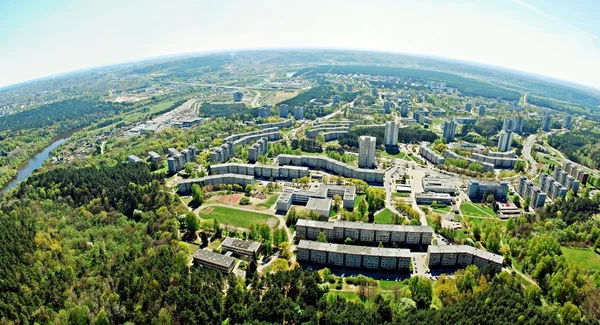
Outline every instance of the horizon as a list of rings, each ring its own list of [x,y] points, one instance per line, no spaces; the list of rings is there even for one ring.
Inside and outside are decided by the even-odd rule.
[[[491,1],[484,3],[461,1],[450,3],[432,0],[415,3],[400,3],[382,0],[369,5],[342,2],[337,0],[325,3],[311,2],[282,4],[273,1],[250,3],[234,0],[216,4],[196,3],[185,0],[178,2],[179,15],[172,17],[163,12],[174,9],[157,1],[144,6],[135,6],[136,1],[113,7],[120,9],[112,11],[110,3],[80,3],[70,0],[62,0],[57,3],[22,4],[17,2],[0,4],[0,9],[10,17],[0,23],[0,70],[5,72],[0,77],[0,89],[38,80],[91,69],[149,60],[205,53],[218,53],[234,51],[289,50],[337,50],[382,52],[446,60],[506,69],[600,90],[600,22],[595,21],[593,13],[600,9],[600,3],[582,0],[566,5],[559,2],[547,3],[536,0]]]

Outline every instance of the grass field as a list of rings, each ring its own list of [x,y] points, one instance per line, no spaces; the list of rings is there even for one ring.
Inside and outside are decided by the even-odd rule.
[[[386,208],[380,212],[376,214],[375,213],[374,219],[375,223],[380,224],[391,224],[392,222],[392,218],[394,214],[392,211]]]
[[[401,197],[406,198],[410,197],[410,193],[398,192],[394,192],[396,193],[392,193],[392,195],[394,198]]]
[[[567,261],[571,262],[583,268],[593,270],[600,271],[600,255],[597,254],[590,248],[581,249],[579,248],[561,247],[564,256],[566,257]]]
[[[268,97],[264,100],[263,104],[274,105],[288,99],[296,96],[299,92],[295,91],[274,91],[272,94],[268,95]]]
[[[256,205],[260,207],[270,208],[277,200],[279,196],[279,194],[271,194],[265,202]]]
[[[206,214],[202,212],[205,210],[200,211],[201,217],[204,219],[217,219],[220,223],[224,224],[228,224],[232,226],[244,228],[249,228],[253,224],[264,224],[272,216],[256,212],[252,212],[223,207],[216,206],[211,208],[213,210]]]
[[[492,208],[486,207],[485,208],[482,204],[465,202],[460,205],[460,210],[462,214],[467,216],[484,217],[496,217],[496,213],[494,212]]]

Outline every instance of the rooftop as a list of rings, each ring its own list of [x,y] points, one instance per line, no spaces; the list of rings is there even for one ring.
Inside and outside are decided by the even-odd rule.
[[[224,247],[229,247],[233,248],[250,252],[257,252],[260,248],[260,243],[252,241],[249,241],[231,237],[227,237],[222,241],[221,245]]]
[[[230,267],[231,265],[235,263],[235,259],[232,257],[220,254],[208,250],[200,249],[194,253],[193,258],[202,262],[213,264],[226,268]]]
[[[298,247],[299,249],[303,248],[305,249],[323,251],[359,255],[389,257],[406,258],[410,258],[410,249],[381,248],[377,247],[360,246],[328,243],[315,242],[317,241],[300,240]]]

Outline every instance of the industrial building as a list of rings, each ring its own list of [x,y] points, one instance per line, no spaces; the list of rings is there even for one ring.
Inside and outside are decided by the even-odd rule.
[[[329,243],[324,243],[313,241],[301,240],[298,245],[297,256],[297,261],[332,266],[378,270],[392,270],[409,271],[411,261],[410,250],[406,249],[385,248],[345,245]]]
[[[299,219],[296,224],[296,236],[301,239],[316,240],[319,233],[323,232],[329,242],[343,242],[346,238],[350,238],[355,242],[370,243],[375,244],[379,243],[388,244],[430,245],[433,234],[432,228],[428,226],[415,226],[380,224],[344,221],[339,220],[332,222],[327,222],[311,220]]]
[[[353,186],[340,186],[336,185],[320,184],[318,188],[314,190],[306,190],[288,187],[284,188],[276,202],[276,211],[287,212],[290,208],[292,204],[306,204],[308,209],[319,209],[319,211],[314,211],[320,216],[319,212],[324,212],[326,201],[312,201],[310,207],[308,203],[312,199],[324,199],[331,198],[335,195],[339,195],[342,199],[342,207],[345,209],[350,210],[354,208],[354,203],[356,195],[356,188]],[[327,210],[327,217],[329,214],[329,207]],[[329,200],[329,206],[331,206],[331,200]]]
[[[455,194],[457,191],[455,181],[449,178],[429,177],[423,177],[422,180],[423,192],[431,192],[442,193]]]
[[[237,238],[231,237],[227,237],[221,242],[221,247],[223,252],[231,252],[244,259],[249,260],[255,260],[258,256],[260,252],[262,247],[261,243],[253,241],[249,241]]]
[[[442,267],[465,267],[469,265],[475,265],[481,269],[490,264],[497,272],[501,271],[503,263],[503,256],[484,251],[467,245],[443,245],[439,246],[435,245],[429,245],[427,256],[429,268]]]
[[[467,190],[467,195],[471,200],[475,202],[479,202],[484,199],[484,195],[488,195],[493,194],[496,201],[506,201],[507,197],[508,189],[508,182],[504,181],[483,181],[469,180]]]
[[[312,169],[318,169],[349,178],[361,179],[368,183],[377,183],[382,184],[384,181],[384,176],[385,174],[383,170],[368,169],[358,168],[327,157],[317,156],[306,156],[284,155],[282,154],[278,156],[278,161],[280,165],[302,166],[306,166]]]
[[[237,184],[244,188],[248,185],[254,184],[254,176],[235,174],[222,174],[220,175],[212,175],[200,178],[194,178],[186,179],[178,181],[178,192],[185,194],[191,192],[191,187],[193,184],[197,184],[202,187],[207,186],[213,186],[213,187],[221,185]]]
[[[233,257],[216,253],[212,251],[200,249],[195,252],[193,256],[194,264],[199,266],[217,270],[227,274],[232,272],[235,266],[235,260]]]

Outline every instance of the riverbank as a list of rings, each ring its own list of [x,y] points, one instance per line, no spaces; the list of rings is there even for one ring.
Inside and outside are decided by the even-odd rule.
[[[76,132],[83,128],[78,128],[63,133],[53,137],[49,143],[32,153],[27,159],[22,162],[16,170],[16,175],[4,183],[0,185],[2,195],[6,194],[10,189],[18,185],[22,181],[26,179],[37,169],[43,166],[45,160],[50,157],[50,152],[65,142]]]

